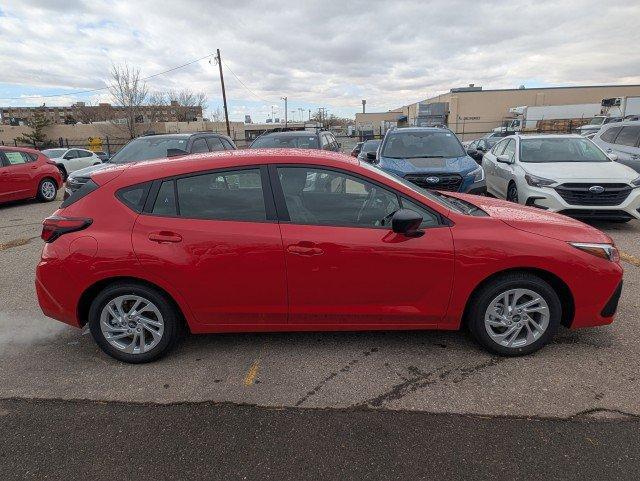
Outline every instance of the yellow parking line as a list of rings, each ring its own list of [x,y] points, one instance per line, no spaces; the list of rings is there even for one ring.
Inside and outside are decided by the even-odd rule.
[[[637,267],[640,267],[640,258],[637,257],[632,255],[625,252],[620,251],[620,259]]]
[[[244,384],[245,386],[249,386],[253,385],[258,373],[259,369],[259,359],[257,359],[251,366],[248,371],[246,375],[244,380]]]
[[[0,243],[0,251],[6,250],[12,248],[22,246],[27,244],[32,240],[37,238],[39,237],[32,237],[28,238],[23,238],[11,240],[7,242],[4,243]]]

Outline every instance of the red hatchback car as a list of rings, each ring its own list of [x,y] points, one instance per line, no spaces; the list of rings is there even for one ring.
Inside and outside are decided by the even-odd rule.
[[[612,240],[602,232],[564,216],[485,197],[427,191],[367,164],[341,154],[295,150],[247,150],[128,165],[99,172],[44,222],[42,237],[46,241],[35,279],[39,301],[44,314],[79,328],[88,322],[94,339],[107,354],[127,362],[147,362],[163,354],[175,343],[181,323],[193,333],[268,331],[431,329],[456,330],[464,323],[483,346],[501,355],[520,355],[534,352],[550,340],[560,324],[573,328],[611,324],[621,291],[622,269]]]
[[[62,180],[60,172],[54,162],[50,161],[45,155],[36,150],[27,148],[9,147],[0,146],[0,203],[3,202],[34,198],[44,202],[55,200],[58,190],[62,185]]]

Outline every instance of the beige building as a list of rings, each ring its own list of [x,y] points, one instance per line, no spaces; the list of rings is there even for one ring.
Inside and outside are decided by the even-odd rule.
[[[434,124],[440,118],[438,108],[442,108],[442,122],[465,139],[477,137],[501,125],[504,121],[514,117],[509,112],[510,108],[522,106],[540,106],[600,103],[605,98],[632,96],[640,96],[640,85],[618,85],[561,87],[485,90],[472,84],[467,87],[453,88],[449,92],[384,113],[356,113],[356,130],[362,130],[357,127],[373,124],[376,132],[380,129],[382,121],[397,122],[399,126],[406,125],[415,125],[419,109],[433,108]]]

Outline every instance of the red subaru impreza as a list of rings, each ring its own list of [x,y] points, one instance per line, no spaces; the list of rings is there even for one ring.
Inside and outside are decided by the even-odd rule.
[[[25,148],[0,146],[0,202],[19,200],[33,198],[46,202],[54,200],[58,190],[62,185],[62,177],[54,162],[50,161],[45,155],[35,149]]]
[[[560,324],[573,328],[611,324],[620,297],[622,272],[616,248],[609,236],[582,223],[560,215],[484,197],[428,191],[347,156],[316,151],[284,150],[250,150],[191,156],[176,160],[128,165],[95,173],[87,184],[67,199],[53,216],[45,219],[42,234],[45,244],[35,278],[39,302],[46,315],[80,328],[88,323],[94,339],[107,354],[127,362],[145,362],[160,357],[174,345],[180,325],[184,323],[192,333],[331,330],[458,329],[465,323],[482,346],[500,355],[520,355],[535,352],[552,338]]]

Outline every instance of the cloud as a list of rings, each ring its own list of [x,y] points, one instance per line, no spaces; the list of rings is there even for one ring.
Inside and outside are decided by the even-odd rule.
[[[640,32],[633,22],[640,17],[640,4],[633,2],[564,1],[512,2],[484,1],[313,1],[283,2],[222,0],[214,2],[193,0],[171,1],[28,1],[4,0],[0,28],[0,84],[19,84],[29,93],[35,89],[87,89],[104,87],[111,64],[126,62],[139,67],[145,77],[221,48],[224,61],[253,92],[246,90],[227,69],[224,75],[234,117],[242,119],[247,111],[261,118],[286,94],[291,109],[327,106],[335,113],[353,115],[366,97],[369,111],[391,109],[471,82],[489,88],[511,88],[534,81],[539,84],[560,85],[640,83],[640,51],[629,46],[640,44]],[[190,88],[207,92],[211,109],[221,104],[217,66],[204,61],[149,81],[150,90]]]

